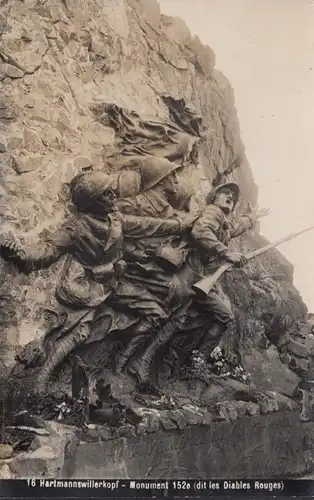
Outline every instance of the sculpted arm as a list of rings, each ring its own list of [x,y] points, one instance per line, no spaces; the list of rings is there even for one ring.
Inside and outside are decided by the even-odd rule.
[[[236,223],[230,224],[229,228],[230,230],[230,234],[232,238],[239,236],[248,230],[252,229],[255,225],[259,219],[269,215],[272,211],[269,209],[263,209],[265,208],[260,209],[257,207],[252,209],[250,213],[240,218]]]
[[[179,217],[166,219],[162,219],[149,217],[140,217],[129,215],[123,215],[123,227],[126,236],[136,238],[146,237],[165,236],[175,234],[179,234],[191,227],[197,216],[188,215],[181,218]]]
[[[192,232],[192,236],[198,244],[205,254],[216,255],[219,259],[223,259],[237,266],[241,266],[246,264],[247,260],[245,256],[239,253],[231,252],[229,251],[227,246],[220,242],[218,236],[218,232],[221,225],[225,223],[223,216],[218,209],[213,204],[204,211],[203,215],[194,225]],[[244,221],[242,226],[238,226],[239,231],[248,223]]]
[[[223,221],[222,216],[217,208],[212,205],[207,208],[199,219],[195,222],[191,233],[192,237],[196,242],[199,248],[206,254],[216,255],[221,258],[225,257],[229,249],[224,244],[220,242],[217,235]]]
[[[47,268],[59,259],[63,255],[71,251],[74,230],[74,226],[71,222],[67,222],[45,240],[41,240],[31,248],[21,248],[14,243],[7,240],[0,244],[2,258],[3,257],[5,260],[13,262],[19,267],[20,271],[27,274],[36,270]]]
[[[231,239],[237,237],[241,235],[247,231],[252,229],[255,225],[253,220],[250,216],[246,215],[238,219],[237,221],[233,222],[229,222],[229,227]]]

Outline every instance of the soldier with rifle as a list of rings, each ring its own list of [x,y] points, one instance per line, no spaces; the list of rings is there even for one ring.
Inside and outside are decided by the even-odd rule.
[[[254,227],[258,219],[268,214],[270,210],[256,210],[242,217],[235,223],[231,221],[230,217],[238,202],[240,191],[237,184],[231,182],[219,185],[209,193],[205,210],[194,224],[191,235],[197,251],[193,267],[198,275],[211,275],[224,264],[233,265],[239,267],[247,264],[247,259],[243,254],[231,252],[228,247],[230,240],[241,235]],[[196,309],[211,320],[211,326],[202,338],[198,347],[206,359],[219,342],[227,328],[234,318],[233,314],[226,303],[219,297],[216,286],[207,293],[196,293],[194,301]],[[198,292],[197,287],[193,286],[194,291]]]
[[[235,208],[239,198],[239,187],[234,183],[228,183],[216,187],[207,197],[207,205],[204,211],[194,223],[190,237],[187,243],[190,251],[185,263],[178,271],[170,276],[176,276],[178,290],[176,296],[177,307],[184,307],[186,298],[183,294],[187,289],[189,298],[191,298],[191,288],[200,277],[215,271],[224,263],[231,263],[237,265],[242,265],[246,263],[246,258],[242,255],[228,251],[228,245],[231,238],[239,236],[247,230],[253,227],[258,218],[268,214],[266,210],[256,211],[239,219],[236,223],[232,223],[229,217]],[[209,294],[195,294],[193,308],[213,322],[212,326],[201,340],[199,347],[207,358],[212,350],[220,340],[229,323],[233,320],[233,313],[213,289]],[[142,389],[148,384],[153,360],[159,350],[168,343],[179,328],[176,316],[173,310],[168,319],[136,354],[129,365],[128,370],[138,381]],[[190,300],[185,306],[190,307]],[[149,261],[150,268],[153,261]]]

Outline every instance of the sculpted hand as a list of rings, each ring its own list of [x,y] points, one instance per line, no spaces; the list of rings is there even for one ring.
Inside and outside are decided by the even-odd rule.
[[[25,251],[18,246],[15,242],[9,239],[4,239],[0,244],[0,254],[3,259],[8,262],[12,262],[18,267],[19,271],[25,274],[29,274],[32,270],[32,264],[27,258]]]
[[[189,213],[180,219],[181,227],[182,225],[183,230],[191,228],[196,220],[200,217],[201,212],[199,211],[195,211],[190,213]]]
[[[255,221],[256,221],[264,217],[265,217],[271,213],[271,211],[270,209],[266,209],[264,208],[260,209],[257,207],[253,209],[252,209],[250,213],[248,215]]]
[[[225,256],[226,260],[231,263],[237,267],[241,267],[247,264],[248,261],[244,254],[233,252],[228,252]]]
[[[0,253],[2,257],[4,260],[13,262],[17,263],[27,258],[25,253],[22,249],[18,247],[17,243],[9,239],[6,239],[0,243]]]

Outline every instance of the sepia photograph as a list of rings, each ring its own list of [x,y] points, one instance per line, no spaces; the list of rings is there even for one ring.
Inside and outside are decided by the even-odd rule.
[[[23,480],[30,496],[68,495],[117,496],[156,496],[232,496],[299,495],[298,484],[305,495],[314,495],[314,249],[314,152],[313,145],[314,81],[314,1],[305,0],[1,0],[0,7],[0,480]]]

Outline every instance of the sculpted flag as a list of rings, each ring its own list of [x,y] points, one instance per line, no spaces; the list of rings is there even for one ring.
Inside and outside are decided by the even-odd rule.
[[[183,158],[187,158],[195,141],[203,136],[204,130],[201,116],[195,112],[192,108],[187,106],[183,99],[176,100],[169,96],[163,98],[164,102],[168,107],[172,120],[162,119],[143,119],[134,111],[129,111],[114,104],[105,104],[93,107],[93,111],[100,121],[100,122],[113,127],[117,135],[117,139],[114,152],[108,158],[113,162],[116,167],[127,164],[130,160],[133,162],[142,156],[151,155],[159,157],[163,157],[173,160]]]

